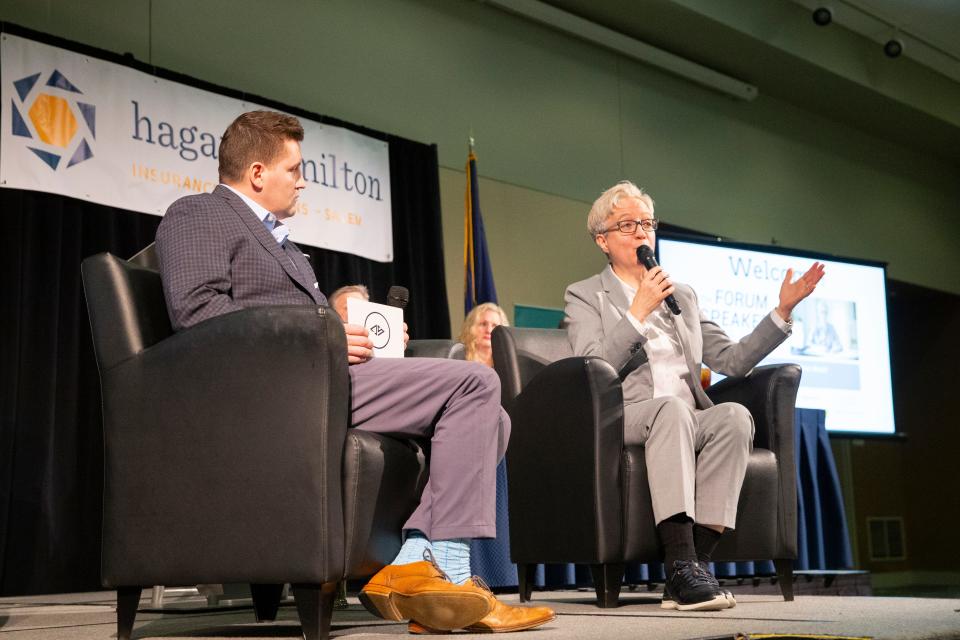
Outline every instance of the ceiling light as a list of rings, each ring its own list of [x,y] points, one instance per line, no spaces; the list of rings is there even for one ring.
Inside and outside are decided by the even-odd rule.
[[[814,23],[819,26],[828,26],[832,21],[832,11],[827,7],[817,7],[812,14],[812,18]]]
[[[902,41],[895,37],[885,43],[883,47],[884,54],[888,57],[893,58],[899,57],[903,52],[904,46]]]

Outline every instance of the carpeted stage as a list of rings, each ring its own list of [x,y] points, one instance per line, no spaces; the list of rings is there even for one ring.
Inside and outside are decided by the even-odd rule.
[[[535,592],[533,602],[554,607],[559,617],[544,627],[514,637],[530,640],[575,640],[637,638],[664,640],[728,640],[782,634],[786,637],[864,637],[890,639],[960,639],[960,599],[897,598],[845,595],[800,595],[792,603],[753,588],[735,588],[739,605],[734,609],[710,613],[681,612],[661,610],[657,591],[624,591],[619,608],[605,610],[595,607],[592,592],[580,591]],[[204,608],[205,600],[196,594],[165,598],[162,613],[150,609],[149,590],[145,590],[133,638],[288,639],[302,637],[293,601],[285,602],[275,623],[256,624],[248,599],[231,606]],[[104,640],[115,636],[114,593],[113,592],[6,598],[0,600],[0,640]],[[351,596],[349,609],[335,611],[331,637],[356,640],[406,635],[406,624],[388,623],[371,616]],[[516,594],[499,596],[508,602],[517,602]],[[457,632],[456,637],[477,637]]]

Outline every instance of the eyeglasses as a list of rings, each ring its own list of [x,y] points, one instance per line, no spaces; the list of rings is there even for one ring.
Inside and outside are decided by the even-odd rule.
[[[635,233],[638,226],[642,228],[644,232],[651,232],[657,230],[659,221],[654,218],[649,219],[623,220],[618,222],[612,227],[605,229],[603,233],[611,232],[618,229],[622,234],[631,234]]]

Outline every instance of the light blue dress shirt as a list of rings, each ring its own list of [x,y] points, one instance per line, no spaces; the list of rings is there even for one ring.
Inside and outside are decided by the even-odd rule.
[[[258,203],[239,191],[228,185],[221,183],[221,185],[229,189],[244,201],[263,223],[267,229],[281,246],[283,245],[289,235],[289,228],[277,219],[277,217]]]

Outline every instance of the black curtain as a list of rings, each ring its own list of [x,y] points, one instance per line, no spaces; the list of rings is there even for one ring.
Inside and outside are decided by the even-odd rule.
[[[82,258],[105,251],[127,258],[153,241],[160,218],[44,193],[0,189],[0,215],[4,221],[0,252],[0,420],[0,596],[92,590],[100,588],[99,573],[102,482],[102,444],[99,385],[79,271]],[[412,298],[405,314],[414,337],[450,337],[444,272],[436,147],[382,135],[390,144],[395,262],[379,263],[343,253],[307,247],[321,286],[327,293],[344,283],[367,283],[375,299],[383,299],[390,284],[408,285]]]
[[[310,256],[321,290],[330,295],[338,287],[350,284],[363,284],[367,286],[374,301],[385,302],[387,291],[393,284],[405,286],[410,290],[410,299],[404,315],[410,329],[411,338],[449,338],[450,332],[443,253],[437,150],[435,145],[431,146],[392,136],[378,135],[389,144],[394,260],[389,263],[382,263],[339,252],[301,246]]]
[[[99,589],[99,540],[103,470],[99,383],[78,268],[83,257],[105,250],[127,257],[153,240],[159,217],[131,213],[50,194],[4,189],[0,190],[0,213],[5,223],[0,248],[0,307],[3,311],[0,338],[0,413],[3,422],[0,431],[0,584],[0,594],[7,595]]]

